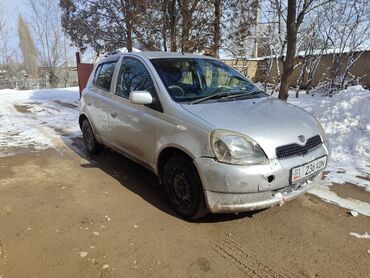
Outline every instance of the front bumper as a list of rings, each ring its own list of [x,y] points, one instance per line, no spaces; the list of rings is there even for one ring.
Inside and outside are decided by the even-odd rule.
[[[211,158],[203,157],[195,160],[195,164],[198,170],[203,186],[205,198],[208,208],[212,213],[237,212],[248,211],[271,207],[282,204],[301,195],[313,187],[321,177],[322,171],[309,177],[297,186],[292,186],[289,181],[291,169],[325,155],[329,155],[328,147],[324,145],[312,151],[304,156],[300,156],[287,159],[272,159],[269,164],[263,165],[231,165],[220,163]]]
[[[305,181],[299,188],[295,189],[291,186],[288,186],[280,190],[254,193],[235,194],[214,192],[210,191],[205,191],[206,202],[211,213],[233,213],[247,211],[251,211],[285,204],[285,202],[289,201],[303,194],[314,186],[321,177],[321,172],[312,179]]]

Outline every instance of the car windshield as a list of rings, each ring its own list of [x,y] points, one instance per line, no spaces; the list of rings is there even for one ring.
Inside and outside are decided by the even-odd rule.
[[[218,60],[198,58],[172,58],[164,59],[152,59],[151,61],[158,73],[167,90],[173,99],[177,102],[190,102],[194,104],[207,101],[224,101],[249,98],[258,98],[268,96],[264,92],[259,89],[251,82],[235,70]]]

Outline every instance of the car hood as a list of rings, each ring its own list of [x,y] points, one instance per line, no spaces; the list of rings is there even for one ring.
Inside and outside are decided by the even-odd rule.
[[[269,158],[276,158],[275,149],[279,146],[294,143],[303,145],[307,142],[300,142],[298,136],[303,135],[306,140],[311,137],[320,134],[320,129],[317,120],[311,115],[302,109],[293,105],[271,97],[255,99],[223,102],[216,102],[197,104],[192,105],[188,104],[182,104],[183,108],[200,118],[209,123],[213,129],[225,129],[245,134],[255,140],[263,149]]]

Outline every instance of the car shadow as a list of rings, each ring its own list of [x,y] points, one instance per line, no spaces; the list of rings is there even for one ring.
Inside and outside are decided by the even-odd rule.
[[[121,185],[142,198],[146,201],[160,210],[172,216],[182,220],[194,223],[211,223],[229,221],[245,218],[250,218],[260,211],[247,212],[235,214],[209,214],[202,218],[189,221],[183,219],[176,214],[171,207],[164,189],[160,184],[156,175],[152,172],[139,164],[115,151],[105,147],[101,153],[97,155],[90,155],[85,149],[81,134],[73,134],[61,133],[61,138],[66,145],[74,152],[81,157],[88,161],[88,163],[82,163],[80,166],[84,168],[98,168],[118,181]]]

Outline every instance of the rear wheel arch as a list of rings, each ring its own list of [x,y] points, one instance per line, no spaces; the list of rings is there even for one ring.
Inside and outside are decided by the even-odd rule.
[[[81,114],[79,117],[79,126],[82,131],[82,125],[85,119],[88,120],[87,116],[85,114]]]
[[[82,129],[83,123],[86,119],[87,120],[91,127],[94,133],[94,135],[99,143],[102,144],[103,144],[103,143],[100,138],[96,133],[96,131],[95,126],[94,126],[92,121],[90,121],[90,119],[85,115],[87,114],[81,114],[79,117],[79,124],[81,131]]]
[[[94,132],[90,123],[87,117],[80,117],[81,123],[81,128],[83,136],[84,143],[86,148],[89,153],[94,154],[99,154],[103,147],[96,139]]]

